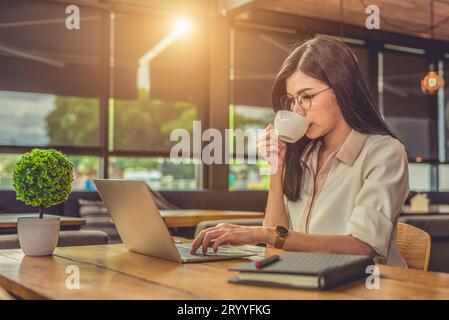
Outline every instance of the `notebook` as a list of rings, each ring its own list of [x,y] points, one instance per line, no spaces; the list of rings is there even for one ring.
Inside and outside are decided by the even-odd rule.
[[[371,273],[366,273],[367,267],[374,264],[372,257],[368,256],[336,254],[322,253],[289,252],[280,256],[279,260],[267,266],[257,270],[254,262],[253,262],[230,268],[231,271],[239,271],[238,275],[228,280],[231,283],[237,283],[255,285],[308,289],[313,290],[323,290],[332,288],[361,278]]]

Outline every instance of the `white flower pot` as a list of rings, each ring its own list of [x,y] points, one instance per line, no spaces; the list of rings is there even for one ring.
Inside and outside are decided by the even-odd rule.
[[[44,256],[51,255],[56,247],[59,239],[60,223],[60,217],[44,217],[42,220],[37,217],[24,217],[18,218],[17,225],[18,234],[20,245],[25,255],[32,256]]]

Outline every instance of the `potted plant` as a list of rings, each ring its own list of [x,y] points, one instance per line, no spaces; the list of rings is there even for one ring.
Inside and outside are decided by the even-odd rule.
[[[44,212],[46,208],[64,202],[70,194],[73,180],[73,165],[67,157],[59,151],[52,149],[33,149],[32,151],[22,155],[16,164],[13,175],[13,185],[16,192],[17,199],[22,201],[26,204],[39,208],[39,217],[26,217],[18,218],[17,227],[20,245],[24,253],[31,256],[38,256],[51,255],[56,247],[59,238],[60,224],[60,217],[44,217]]]

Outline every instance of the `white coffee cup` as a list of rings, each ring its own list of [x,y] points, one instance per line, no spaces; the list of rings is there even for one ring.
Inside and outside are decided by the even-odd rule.
[[[309,122],[306,118],[295,112],[285,110],[281,110],[276,112],[274,122],[274,128],[277,129],[278,137],[282,140],[288,143],[293,143],[297,141],[304,136],[309,126]]]

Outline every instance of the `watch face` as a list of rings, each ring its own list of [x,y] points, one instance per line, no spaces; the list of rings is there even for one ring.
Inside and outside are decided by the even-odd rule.
[[[276,233],[280,235],[281,236],[287,236],[288,234],[288,229],[283,226],[279,226],[281,225],[275,227],[275,229]]]

